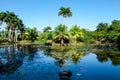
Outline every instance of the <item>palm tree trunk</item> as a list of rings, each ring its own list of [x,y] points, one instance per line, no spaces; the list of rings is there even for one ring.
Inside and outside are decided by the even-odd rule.
[[[22,46],[23,44],[23,34],[21,34],[22,38]]]
[[[75,35],[75,44],[77,47],[77,37]]]
[[[62,33],[61,38],[61,45],[64,46],[64,38]]]
[[[10,27],[8,37],[8,41],[11,41],[11,29]]]
[[[13,42],[15,42],[15,29],[13,29]]]
[[[3,31],[2,30],[3,36],[2,34],[3,40],[4,42],[5,40],[5,34],[4,25],[2,25]]]
[[[66,26],[66,18],[64,18],[64,26]]]
[[[17,30],[15,30],[15,42],[17,42]]]
[[[62,37],[61,44],[63,47],[64,45],[64,41]]]
[[[5,42],[5,30],[3,28],[3,39]]]

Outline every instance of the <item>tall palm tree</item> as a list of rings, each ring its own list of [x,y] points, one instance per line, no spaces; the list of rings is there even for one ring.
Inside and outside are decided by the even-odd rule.
[[[15,16],[15,14],[11,12],[7,11],[6,14],[7,14],[5,20],[4,20],[7,24],[7,28],[9,33],[8,36],[8,38],[9,36],[8,41],[11,41],[13,39],[11,35],[12,34],[12,30],[14,26],[13,22],[14,22],[13,16],[14,18]]]
[[[9,40],[8,41],[12,40],[14,42],[18,41],[15,39],[18,38],[14,36],[16,36],[16,32],[15,34],[16,30],[20,30],[21,31],[22,30],[24,26],[22,22],[22,20],[21,20],[16,16],[18,15],[16,15],[12,12],[6,11],[8,12],[1,12],[0,15],[0,21],[5,22],[7,24],[7,28],[9,32],[8,36],[9,34]]]
[[[79,38],[83,37],[83,35],[82,31],[79,26],[76,25],[72,26],[72,28],[70,30],[71,35],[73,36],[75,40],[75,44],[77,45],[77,38],[81,37]]]
[[[5,12],[1,12],[0,15],[0,20],[3,22],[6,16],[6,13]]]
[[[3,25],[6,18],[6,15],[8,15],[4,12],[1,12],[0,15],[0,20],[2,23]],[[3,37],[2,35],[4,41],[5,39],[5,37],[4,26],[2,27],[3,29]]]
[[[17,42],[17,37],[19,31],[20,34],[23,30],[24,25],[23,24],[22,20],[18,19],[20,18],[15,18],[14,27],[13,26],[14,37],[14,41]]]
[[[72,15],[72,11],[71,13],[70,8],[61,7],[59,10],[60,10],[58,14],[58,16],[63,16],[64,18],[64,26],[66,23],[66,19],[67,17],[71,17]]]

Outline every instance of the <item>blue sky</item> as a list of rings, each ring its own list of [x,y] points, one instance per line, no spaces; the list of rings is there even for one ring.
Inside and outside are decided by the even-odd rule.
[[[64,20],[62,16],[58,16],[59,9],[61,6],[66,7],[70,7],[73,14],[73,16],[69,18],[65,19],[67,20],[66,23],[69,29],[71,26],[76,24],[80,26],[81,28],[85,28],[91,30],[95,30],[98,23],[102,22],[106,22],[110,24],[112,20],[116,19],[120,20],[120,0],[0,0],[0,12],[3,11],[8,11],[13,12],[18,15],[19,18],[23,20],[23,24],[24,23],[26,27],[35,27],[40,31],[42,31],[44,27],[48,26],[52,27],[53,30],[58,24],[63,23]]]

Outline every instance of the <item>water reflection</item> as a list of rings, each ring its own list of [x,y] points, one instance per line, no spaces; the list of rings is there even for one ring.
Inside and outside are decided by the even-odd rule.
[[[120,52],[118,48],[113,48],[112,50],[108,49],[109,50],[98,50],[94,52],[97,56],[98,61],[103,62],[101,63],[106,62],[108,62],[106,61],[111,60],[113,65],[116,66],[120,65]]]
[[[19,51],[17,46],[15,45],[11,46],[4,46],[1,48],[0,49],[0,74],[4,74],[5,73],[9,74],[15,71],[16,69],[17,71],[17,68],[21,66],[23,61],[24,55],[21,51]]]
[[[69,71],[63,70],[65,71],[61,71],[57,74],[59,74],[60,80],[70,80],[70,78],[72,75],[72,71],[68,70]]]
[[[77,64],[79,61],[80,63],[80,61],[82,58],[84,56],[88,54],[90,54],[85,51],[84,50],[80,51],[82,49],[78,48],[80,49],[72,48],[74,49],[61,47],[58,49],[59,48],[54,49],[56,48],[53,49],[49,47],[48,48],[44,48],[41,50],[43,50],[45,55],[50,56],[55,59],[56,59],[56,64],[58,64],[61,68],[62,66],[65,62],[66,60],[70,60],[73,62],[71,63]]]
[[[23,47],[22,45],[23,53],[24,51],[27,56],[28,54],[28,59],[29,61],[33,61],[35,53],[38,51],[37,45],[24,45]]]
[[[60,78],[60,80],[70,80],[72,75],[73,75],[72,71],[73,73],[73,69],[69,70],[71,69],[68,69],[68,67],[74,64],[77,65],[75,64],[79,64],[83,56],[87,55],[88,53],[85,51],[79,48],[70,48],[60,47],[59,49],[55,48],[50,49],[52,48],[44,48],[44,50],[43,50],[45,53],[45,55],[49,56],[55,59],[55,61],[56,59],[55,64],[59,66],[62,70],[59,71],[58,74]]]
[[[23,63],[23,58],[24,60],[25,55],[28,55],[28,60],[31,61],[33,60],[35,52],[37,52],[37,50],[36,46],[32,45],[23,45],[25,46],[15,44],[15,45],[8,46],[4,46],[0,48],[0,74],[8,74],[12,73],[18,69]]]
[[[11,80],[17,80],[16,76],[17,78],[22,77],[23,80],[27,80],[29,77],[29,80],[36,79],[37,76],[37,80],[45,80],[44,78],[46,78],[46,80],[52,80],[52,79],[59,80],[79,80],[79,79],[83,80],[83,76],[85,78],[91,78],[92,74],[93,74],[96,72],[100,74],[96,76],[102,75],[102,72],[105,69],[101,68],[100,70],[100,68],[96,66],[96,70],[92,65],[89,64],[93,64],[95,65],[99,62],[98,61],[103,62],[101,63],[105,62],[112,61],[112,64],[115,65],[120,65],[120,53],[119,49],[115,49],[99,50],[95,50],[94,53],[96,53],[91,55],[88,49],[79,47],[77,48],[71,48],[61,47],[57,48],[47,47],[35,45],[23,45],[25,46],[19,45],[14,45],[10,46],[4,46],[0,48],[0,79],[2,79],[4,77],[1,75],[10,74],[9,77],[13,77],[16,78]],[[98,62],[96,61],[96,57],[94,60],[94,58],[96,54]],[[109,69],[111,69],[114,67],[110,64],[110,66],[112,66],[113,67]],[[99,64],[100,67],[103,64]],[[8,79],[7,77],[4,79]],[[88,80],[90,79],[86,79],[84,80]],[[90,55],[88,55],[89,53]],[[92,60],[93,58],[93,62]],[[82,74],[82,78],[81,76]],[[89,56],[86,56],[87,55]],[[94,70],[91,70],[92,69]],[[83,72],[84,71],[86,72]],[[14,73],[16,74],[13,74]]]

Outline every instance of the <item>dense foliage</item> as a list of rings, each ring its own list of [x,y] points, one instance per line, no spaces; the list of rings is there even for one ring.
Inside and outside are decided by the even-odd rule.
[[[109,26],[108,23],[99,23],[97,27],[96,31],[94,31],[92,35],[93,35],[93,37],[95,40],[100,42],[101,43],[119,43],[120,41],[119,42],[120,38],[120,20],[113,20],[111,24]]]
[[[49,26],[45,27],[42,32],[36,30],[38,29],[34,28],[26,28],[23,23],[21,19],[19,19],[17,15],[12,12],[7,11],[5,12],[0,12],[0,25],[1,29],[0,34],[0,41],[15,42],[19,41],[23,41],[23,40],[28,42],[29,41],[33,42],[36,41],[40,43],[40,44],[53,45],[60,44],[61,46],[68,45],[77,45],[79,43],[99,44],[119,44],[120,42],[120,20],[114,20],[110,23],[112,24],[104,23],[102,22],[97,25],[95,31],[91,31],[80,27],[81,26],[75,25],[71,26],[71,27],[69,30],[65,24],[60,24],[56,26],[52,31],[52,28]],[[62,7],[58,10],[60,10],[58,13],[59,16],[63,16],[64,18],[72,16],[72,11],[71,13],[70,8],[66,8]]]

